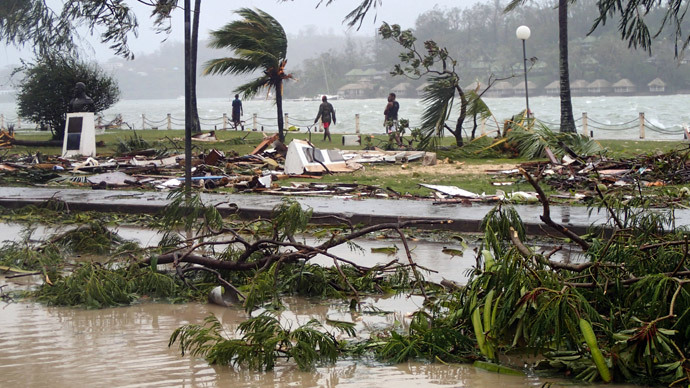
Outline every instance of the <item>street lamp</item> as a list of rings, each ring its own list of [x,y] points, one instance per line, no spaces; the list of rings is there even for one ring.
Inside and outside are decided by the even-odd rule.
[[[526,67],[527,67],[526,49],[525,46],[525,41],[530,38],[531,32],[528,26],[521,25],[516,30],[516,35],[518,39],[522,40],[523,56],[523,65],[525,84],[526,109],[526,117],[529,119],[530,114],[528,92],[527,73]]]

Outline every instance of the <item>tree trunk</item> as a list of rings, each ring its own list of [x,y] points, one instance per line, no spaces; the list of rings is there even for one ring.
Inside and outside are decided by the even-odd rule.
[[[561,106],[560,115],[560,132],[576,132],[576,129],[573,116],[569,76],[568,49],[568,0],[559,0],[558,16],[559,22],[559,64],[560,86],[560,102]]]
[[[279,138],[280,142],[285,143],[284,124],[282,103],[282,80],[280,80],[275,84],[276,96],[277,116]]]
[[[185,69],[184,73],[185,77],[185,181],[184,190],[187,197],[191,196],[191,139],[193,120],[192,121],[191,100],[192,79],[191,66],[192,59],[191,50],[191,23],[190,0],[184,0],[184,32],[185,64]]]
[[[201,0],[195,0],[195,4],[193,18],[191,36],[191,93],[190,97],[191,101],[190,109],[191,107],[192,132],[197,133],[201,131],[197,103],[197,64],[198,42],[199,21],[200,15],[200,6]]]
[[[478,127],[477,118],[477,114],[473,115],[473,126],[471,134],[471,141],[475,139],[476,130]]]
[[[456,126],[454,134],[456,141],[456,145],[461,148],[464,144],[463,137],[463,131],[462,126],[466,117],[466,112],[468,103],[466,97],[464,93],[460,87],[456,87],[459,93],[461,102],[460,110],[460,114],[456,123]]]

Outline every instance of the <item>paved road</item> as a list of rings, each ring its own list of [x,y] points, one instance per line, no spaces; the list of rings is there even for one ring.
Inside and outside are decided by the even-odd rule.
[[[356,199],[316,197],[295,197],[303,206],[312,208],[315,215],[327,215],[338,214],[349,218],[355,223],[370,224],[412,219],[447,219],[455,221],[442,227],[461,232],[478,232],[481,220],[493,205],[434,204],[430,201],[378,199]],[[168,203],[166,192],[66,189],[26,187],[0,187],[0,206],[17,207],[38,203],[54,198],[64,201],[71,209],[78,210],[112,211],[132,213],[157,213]],[[255,194],[214,194],[202,194],[204,202],[215,205],[224,215],[236,212],[243,217],[269,217],[273,208],[281,202],[281,197]],[[550,209],[552,219],[580,234],[584,233],[589,226],[604,223],[605,214],[595,211],[590,215],[585,207],[569,207],[555,206]],[[520,205],[516,207],[530,233],[535,234],[543,233],[539,217],[542,213],[542,205]],[[690,224],[690,211],[677,212],[677,218],[681,224]]]

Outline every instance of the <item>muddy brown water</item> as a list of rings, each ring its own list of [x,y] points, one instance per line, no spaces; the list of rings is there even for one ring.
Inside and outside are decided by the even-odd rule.
[[[555,379],[498,375],[466,365],[412,362],[396,365],[386,365],[374,362],[346,360],[305,372],[291,365],[280,365],[272,372],[237,370],[227,366],[209,366],[203,359],[181,356],[177,347],[167,347],[169,336],[179,326],[189,323],[201,323],[208,314],[215,314],[230,332],[248,316],[239,309],[192,303],[178,305],[145,303],[129,307],[94,310],[48,307],[35,303],[0,303],[0,387],[304,387],[367,387],[388,388],[448,386],[453,387],[539,387],[547,381],[560,382]],[[327,316],[338,319],[345,319],[344,307],[291,298],[288,312],[283,313],[283,319],[303,323],[312,318],[323,319]],[[404,316],[403,312],[413,307],[405,297],[371,302],[382,308],[396,308],[398,312],[382,317],[354,317],[361,329],[371,331],[391,325]],[[584,387],[593,385],[571,385]]]
[[[567,384],[564,380],[499,375],[474,368],[468,365],[411,362],[398,365],[387,365],[369,360],[342,360],[333,365],[319,367],[311,371],[301,371],[292,364],[279,365],[271,372],[236,370],[228,366],[210,366],[202,359],[181,355],[177,346],[167,347],[170,334],[181,325],[202,322],[210,313],[218,317],[230,335],[249,316],[240,308],[226,308],[208,304],[189,303],[180,305],[143,302],[134,306],[96,310],[50,307],[32,302],[0,303],[0,387],[320,387],[362,387],[393,388],[438,386],[459,387],[541,387],[546,381]],[[281,313],[281,321],[288,325],[303,324],[313,318],[323,321],[328,318],[355,322],[360,336],[409,322],[409,314],[421,306],[422,298],[400,296],[364,299],[366,310],[374,307],[391,313],[380,315],[351,313],[342,301],[321,301],[298,298],[285,298],[287,310]],[[460,257],[447,255],[439,251],[449,244],[414,242],[413,257],[418,263],[438,271],[429,275],[431,280],[449,279],[460,282],[466,281],[466,270],[474,264],[474,253],[470,252]],[[373,262],[389,262],[393,256],[370,253],[370,247],[389,246],[390,241],[360,241],[364,249],[359,255]],[[28,289],[41,280],[27,277],[10,279],[0,276],[2,291]],[[139,229],[119,228],[120,235],[133,237],[147,245],[156,242],[155,232],[145,234]],[[0,229],[5,237],[15,235],[22,228],[4,225]],[[406,260],[404,253],[398,251],[397,258]],[[38,234],[51,232],[48,228]],[[569,385],[574,387],[591,385]]]

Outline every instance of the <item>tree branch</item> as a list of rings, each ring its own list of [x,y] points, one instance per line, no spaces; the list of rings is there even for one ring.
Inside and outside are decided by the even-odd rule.
[[[538,193],[538,197],[543,206],[543,213],[540,219],[546,224],[572,240],[580,246],[584,252],[589,250],[590,245],[578,235],[565,227],[553,221],[550,216],[550,208],[547,196],[539,185],[529,173],[523,169],[519,170]]]

